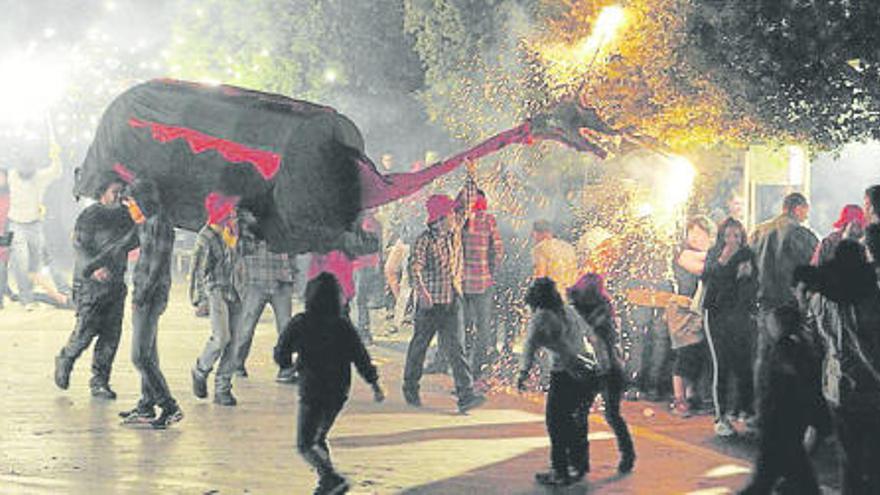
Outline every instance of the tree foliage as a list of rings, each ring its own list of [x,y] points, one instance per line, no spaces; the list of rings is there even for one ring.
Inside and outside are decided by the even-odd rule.
[[[736,104],[765,124],[773,135],[793,135],[823,147],[836,147],[851,141],[880,136],[880,16],[880,2],[861,0],[804,1],[800,0],[758,0],[747,2],[731,0],[705,0],[697,3],[687,31],[693,42],[692,57],[696,65],[723,89]]]

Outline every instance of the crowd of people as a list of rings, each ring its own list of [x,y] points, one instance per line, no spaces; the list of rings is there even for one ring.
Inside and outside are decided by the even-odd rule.
[[[597,396],[601,396],[605,418],[617,437],[620,473],[633,470],[637,453],[621,410],[622,400],[664,402],[677,417],[712,414],[715,434],[726,438],[742,432],[757,434],[759,450],[754,477],[743,493],[768,493],[779,484],[783,493],[820,493],[808,454],[811,445],[833,436],[841,448],[843,493],[880,493],[880,453],[873,439],[880,438],[880,185],[867,188],[863,205],[845,205],[831,233],[821,240],[805,225],[811,205],[800,192],[786,195],[779,215],[747,232],[738,208],[716,222],[703,215],[688,219],[678,248],[658,249],[649,223],[638,224],[618,240],[602,232],[575,244],[545,219],[532,224],[528,277],[504,277],[510,247],[470,164],[465,182],[457,196],[419,194],[406,208],[424,201],[425,221],[421,226],[399,210],[362,213],[356,229],[331,252],[308,254],[303,312],[292,316],[300,270],[295,255],[271,252],[253,214],[228,197],[213,193],[205,199],[206,223],[197,236],[191,264],[189,295],[194,306],[207,308],[211,334],[191,368],[193,395],[208,398],[208,376],[214,371],[214,403],[234,407],[233,378],[244,377],[255,329],[266,306],[271,304],[279,337],[275,352],[278,382],[299,384],[300,404],[297,448],[319,475],[318,493],[335,493],[348,485],[331,462],[326,436],[349,395],[351,363],[372,387],[377,402],[385,396],[369,354],[376,327],[369,314],[378,305],[385,306],[391,334],[413,325],[403,369],[402,396],[409,406],[421,407],[420,382],[424,373],[451,372],[460,413],[482,405],[493,380],[514,379],[519,389],[545,389],[547,425],[551,446],[550,471],[536,474],[538,483],[556,486],[577,482],[590,471],[587,417]],[[141,399],[121,414],[123,424],[167,428],[184,418],[159,366],[157,332],[169,298],[175,233],[152,182],[107,177],[94,203],[79,213],[73,235],[75,257],[72,292],[58,279],[59,304],[75,304],[76,326],[55,360],[55,383],[66,390],[76,359],[95,341],[89,388],[95,398],[116,399],[109,379],[122,330],[130,250],[140,249],[130,275],[133,331],[131,359],[141,376]],[[0,225],[0,305],[5,294],[7,260],[13,262],[21,302],[30,308],[37,274],[51,274],[51,259],[42,238],[37,197],[57,172],[54,158],[52,167],[25,175],[0,172],[0,219],[9,218],[9,226]],[[520,300],[531,312],[507,329],[499,316]],[[635,246],[640,256],[621,256],[614,243]],[[521,344],[518,373],[505,366]],[[21,194],[9,197],[9,183]]]

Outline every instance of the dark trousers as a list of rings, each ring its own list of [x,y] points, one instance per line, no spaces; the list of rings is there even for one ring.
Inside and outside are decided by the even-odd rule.
[[[113,364],[119,343],[125,302],[125,286],[120,284],[117,290],[98,296],[91,294],[86,290],[82,290],[77,294],[76,325],[67,342],[60,352],[60,357],[74,362],[91,343],[93,339],[97,337],[93,353],[91,387],[93,388],[108,384]]]
[[[616,438],[618,450],[622,456],[630,456],[634,455],[634,445],[627,425],[621,414],[620,408],[620,404],[625,384],[625,380],[622,371],[613,371],[601,379],[601,383],[602,387],[601,392],[605,406],[604,416],[608,424],[612,429]]]
[[[271,305],[275,319],[276,329],[279,335],[290,319],[292,314],[292,297],[294,288],[292,283],[277,283],[272,290],[263,286],[249,285],[244,289],[241,302],[240,328],[232,336],[232,343],[235,353],[237,370],[243,368],[248,357],[252,344],[256,327],[267,304]]]
[[[566,372],[552,371],[550,381],[550,385],[546,400],[546,425],[551,444],[551,468],[559,474],[567,474],[569,466],[580,471],[588,471],[589,465],[588,417],[590,407],[597,391],[597,383],[578,381]]]
[[[164,376],[160,368],[157,344],[158,321],[167,306],[167,289],[159,288],[144,304],[134,307],[132,315],[133,332],[132,337],[132,361],[141,376],[141,398],[138,406],[142,408],[158,405],[164,409],[175,404]]]
[[[716,419],[721,419],[725,416],[740,412],[750,414],[754,412],[753,402],[754,398],[752,365],[753,361],[753,327],[749,313],[731,310],[727,311],[708,311],[708,318],[704,327],[713,360],[713,397]]]
[[[450,304],[435,304],[430,309],[419,308],[416,313],[414,321],[414,333],[407,349],[403,388],[413,392],[418,392],[426,354],[429,344],[436,333],[438,337],[440,350],[449,362],[452,368],[453,376],[459,401],[467,399],[473,394],[473,381],[470,369],[464,355],[461,325],[460,305],[457,300]]]
[[[875,494],[880,493],[880,417],[876,411],[862,412],[850,412],[835,408],[833,412],[834,424],[839,442],[841,457],[841,465],[842,495]]]
[[[297,449],[302,456],[317,472],[319,476],[324,477],[334,472],[327,440],[327,436],[344,404],[344,400],[304,401],[301,398],[299,407],[297,431]]]
[[[472,373],[475,379],[481,375],[483,366],[489,364],[489,357],[495,349],[497,337],[491,322],[493,299],[493,291],[490,287],[485,292],[476,294],[463,294],[463,309],[466,352]]]
[[[758,453],[755,463],[755,472],[750,484],[740,493],[750,495],[770,494],[779,479],[784,477],[785,481],[779,492],[788,495],[816,495],[820,493],[814,471],[802,442],[806,426],[795,419],[776,413],[778,417],[762,419],[759,437]]]
[[[671,342],[667,326],[662,312],[652,308],[636,307],[623,314],[625,343],[626,374],[629,385],[635,386],[644,391],[663,393],[667,392],[671,386]]]

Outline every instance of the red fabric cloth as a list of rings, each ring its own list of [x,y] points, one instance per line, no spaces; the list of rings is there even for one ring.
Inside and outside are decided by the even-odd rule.
[[[854,204],[849,204],[844,206],[837,221],[832,226],[837,229],[842,229],[851,223],[856,223],[861,227],[865,228],[865,218],[863,209],[859,206]]]
[[[355,294],[355,289],[353,277],[354,267],[354,261],[341,251],[336,250],[325,254],[321,254],[313,253],[311,259],[309,268],[307,274],[307,279],[312,280],[321,273],[326,272],[334,275],[342,288],[344,300],[346,304],[352,299]]]
[[[454,209],[455,203],[448,195],[436,194],[429,197],[426,203],[426,207],[428,214],[427,223],[430,224],[451,213]]]
[[[164,143],[178,139],[184,139],[195,154],[210,150],[216,151],[229,162],[238,163],[246,162],[251,164],[256,168],[263,178],[268,180],[275,176],[280,167],[281,157],[278,153],[252,148],[236,142],[212,136],[184,127],[171,126],[158,123],[145,121],[132,117],[129,121],[130,126],[136,128],[147,128],[151,130],[153,139]]]
[[[206,196],[204,204],[208,217],[208,223],[215,225],[219,224],[233,213],[239,200],[238,196],[227,196],[216,192],[212,192]]]

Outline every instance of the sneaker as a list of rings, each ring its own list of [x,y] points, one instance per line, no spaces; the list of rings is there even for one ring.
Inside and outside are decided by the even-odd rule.
[[[618,472],[622,474],[630,473],[633,470],[636,457],[635,452],[630,452],[622,454],[621,459],[618,466]]]
[[[553,470],[545,472],[540,472],[535,474],[535,481],[541,485],[550,486],[566,486],[572,484],[573,481],[567,473],[563,474],[558,473]]]
[[[151,418],[155,418],[155,407],[153,406],[141,407],[140,405],[136,405],[133,409],[120,411],[117,415],[121,418],[125,418],[132,415],[136,414],[144,416],[148,416]]]
[[[295,384],[298,382],[298,376],[294,367],[279,369],[276,379],[276,383]]]
[[[115,400],[117,397],[116,393],[110,388],[108,384],[102,384],[91,387],[91,393],[92,397],[97,398],[108,400]]]
[[[143,409],[136,407],[129,411],[122,411],[118,414],[123,419],[122,424],[126,425],[139,424],[146,424],[151,423],[156,417],[155,408],[151,406],[149,408]]]
[[[639,401],[641,397],[641,394],[639,390],[634,388],[630,388],[625,391],[624,396],[624,400],[629,401]]]
[[[685,419],[691,417],[692,415],[691,409],[687,402],[675,401],[672,406],[671,413],[675,416]]]
[[[486,402],[486,397],[482,395],[473,394],[465,399],[459,401],[458,405],[458,409],[459,413],[464,414],[471,410],[481,406]]]
[[[215,392],[213,403],[224,406],[236,406],[237,402],[236,398],[228,391],[224,392]]]
[[[422,405],[418,391],[406,388],[402,389],[404,399],[407,404],[414,407],[421,407]]]
[[[151,426],[156,429],[164,429],[175,423],[180,422],[183,418],[183,412],[177,404],[172,405],[162,409],[162,414],[156,419],[150,422]]]
[[[735,435],[736,431],[728,419],[724,418],[715,422],[714,426],[715,434],[720,437],[727,438]]]
[[[191,371],[193,392],[196,397],[202,399],[206,398],[208,396],[207,387],[207,377],[200,372],[197,367],[193,367]]]
[[[590,470],[588,466],[582,469],[574,468],[576,467],[569,466],[568,470],[568,474],[570,479],[572,483],[577,483],[583,480],[586,475]]]
[[[63,390],[68,389],[69,385],[70,376],[73,366],[73,360],[59,356],[55,357],[55,366],[54,379],[56,386]]]
[[[314,493],[316,495],[339,495],[347,492],[350,487],[346,479],[336,473],[332,473],[321,477]]]

